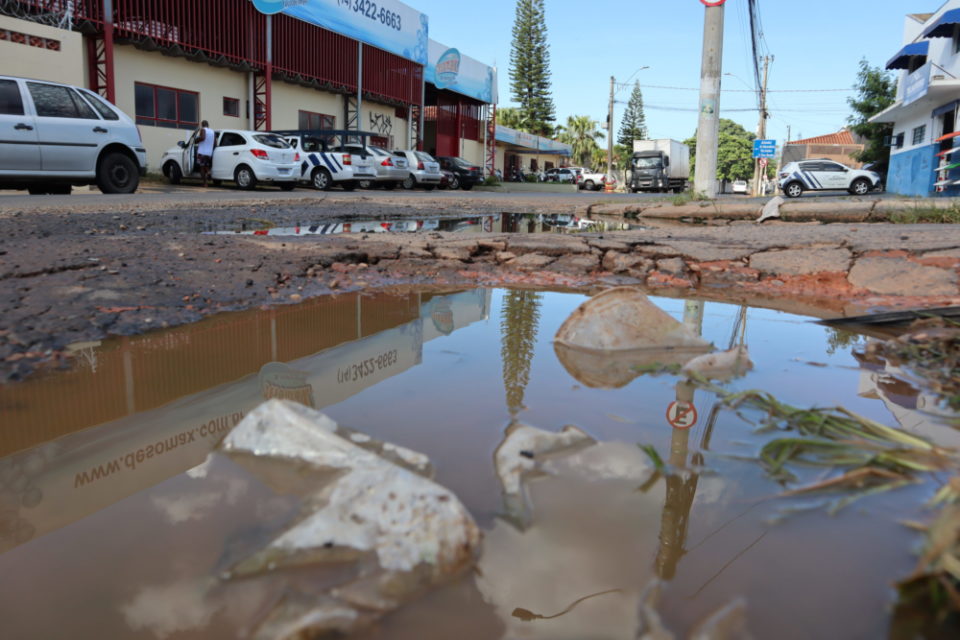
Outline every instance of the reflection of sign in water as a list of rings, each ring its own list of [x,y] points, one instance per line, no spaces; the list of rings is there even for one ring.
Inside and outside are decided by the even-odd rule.
[[[493,216],[488,216],[483,218],[482,228],[484,232],[493,232]]]
[[[667,420],[674,428],[681,429],[688,429],[694,426],[698,420],[698,416],[696,408],[693,403],[682,401],[674,401],[668,407],[666,414]]]
[[[450,301],[445,298],[438,298],[433,301],[431,312],[431,318],[436,329],[444,335],[450,335],[453,331],[455,327],[453,313]]]
[[[307,381],[308,373],[295,370],[281,362],[273,362],[265,365],[261,368],[259,375],[262,396],[265,400],[275,398],[293,401],[315,409],[313,395],[313,388]]]
[[[441,55],[436,65],[436,86],[441,89],[455,85],[457,82],[461,60],[461,56],[458,50],[454,48],[450,48]]]

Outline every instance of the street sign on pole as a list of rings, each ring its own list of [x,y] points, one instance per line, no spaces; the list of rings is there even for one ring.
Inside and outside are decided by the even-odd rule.
[[[776,140],[762,139],[754,140],[753,149],[753,158],[776,158],[777,144]]]

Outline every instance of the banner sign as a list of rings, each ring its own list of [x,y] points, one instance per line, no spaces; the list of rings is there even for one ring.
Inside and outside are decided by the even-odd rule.
[[[497,125],[495,136],[496,141],[523,147],[545,154],[571,156],[572,154],[572,146],[568,144],[562,143],[546,138],[506,127],[502,125]]]
[[[447,89],[489,104],[495,104],[495,72],[493,68],[460,53],[458,49],[449,47],[430,39],[428,46],[428,55],[429,63],[425,70],[425,81],[435,85],[439,89]]]
[[[776,158],[777,146],[776,140],[766,139],[758,139],[753,141],[753,158]]]
[[[281,13],[316,25],[395,54],[425,66],[428,62],[428,16],[396,0],[285,0],[251,0],[257,10],[268,15]]]
[[[928,91],[931,71],[930,62],[928,62],[907,76],[904,83],[903,100],[903,105],[907,105],[925,96]]]

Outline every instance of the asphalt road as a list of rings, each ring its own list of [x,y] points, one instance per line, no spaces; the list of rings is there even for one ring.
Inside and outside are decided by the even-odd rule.
[[[0,210],[61,210],[75,206],[87,209],[101,206],[112,209],[141,205],[151,206],[216,205],[220,206],[256,200],[280,205],[309,198],[321,199],[329,195],[344,199],[414,202],[428,197],[432,203],[470,199],[494,202],[566,204],[576,206],[594,202],[610,202],[625,203],[650,199],[672,200],[673,194],[639,194],[592,192],[560,193],[493,191],[473,190],[468,192],[460,191],[435,190],[428,192],[417,190],[361,190],[346,192],[336,189],[326,192],[318,192],[309,188],[302,188],[287,192],[265,186],[254,191],[242,191],[229,186],[204,188],[198,185],[182,184],[177,186],[147,182],[133,195],[104,195],[94,188],[76,187],[70,196],[40,195],[32,196],[23,191],[0,191]],[[812,198],[841,201],[850,197],[846,192],[805,193],[800,199]],[[751,198],[740,195],[725,194],[720,196],[721,200],[763,203],[771,197]],[[869,197],[890,197],[885,193],[874,193]]]

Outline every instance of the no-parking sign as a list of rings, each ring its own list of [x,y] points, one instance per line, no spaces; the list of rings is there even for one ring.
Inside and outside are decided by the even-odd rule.
[[[721,6],[724,4],[726,0],[701,0],[702,3],[708,7],[712,7]]]
[[[698,417],[697,410],[693,403],[684,401],[674,401],[668,406],[666,414],[667,420],[671,426],[677,429],[688,429],[692,427],[697,423]]]

